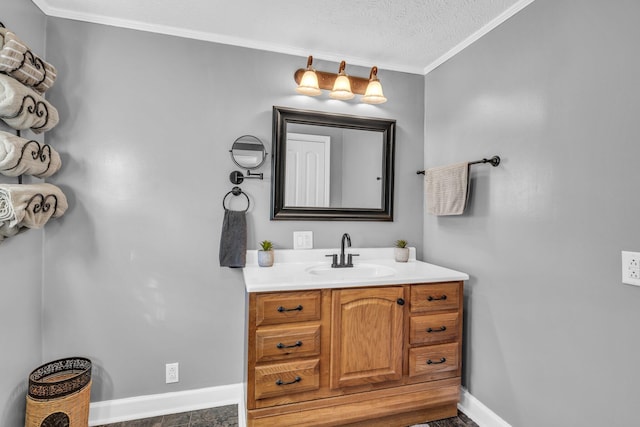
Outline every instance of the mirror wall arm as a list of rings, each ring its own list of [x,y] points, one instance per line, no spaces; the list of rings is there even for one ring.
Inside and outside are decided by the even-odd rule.
[[[247,178],[258,179],[263,180],[263,173],[252,173],[251,170],[247,170],[247,174],[245,178]]]
[[[234,171],[230,174],[229,178],[231,183],[238,185],[242,183],[245,179],[258,179],[263,180],[263,173],[253,173],[249,170],[248,169],[246,177],[241,171]]]

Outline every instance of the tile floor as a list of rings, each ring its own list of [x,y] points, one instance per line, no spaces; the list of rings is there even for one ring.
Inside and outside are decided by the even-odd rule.
[[[237,405],[226,406],[196,411],[162,416],[132,421],[123,422],[105,425],[100,427],[238,427],[238,418]],[[413,427],[477,427],[479,426],[463,414],[459,412],[457,417],[421,424]]]

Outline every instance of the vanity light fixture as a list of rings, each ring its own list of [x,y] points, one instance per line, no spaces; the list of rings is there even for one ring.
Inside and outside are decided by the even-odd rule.
[[[338,74],[320,71],[313,69],[311,65],[313,58],[309,56],[307,62],[307,67],[304,69],[298,69],[294,75],[294,79],[298,85],[296,89],[298,93],[310,96],[317,96],[324,90],[330,91],[329,96],[334,99],[346,100],[351,99],[357,94],[362,95],[361,101],[370,104],[378,104],[386,102],[387,98],[383,95],[382,86],[377,76],[378,69],[377,66],[372,67],[369,78],[347,75],[345,71],[346,65],[346,61],[341,61],[338,72]]]

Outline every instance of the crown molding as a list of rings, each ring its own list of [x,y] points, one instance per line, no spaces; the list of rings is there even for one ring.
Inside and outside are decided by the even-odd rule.
[[[210,32],[196,31],[168,25],[152,24],[141,21],[118,18],[89,13],[78,12],[66,9],[52,7],[47,0],[32,0],[41,10],[45,15],[50,16],[136,30],[187,38],[272,52],[304,57],[308,57],[308,50],[285,45],[270,43],[238,37],[232,37]],[[535,0],[520,0],[512,6],[424,68],[405,66],[387,63],[377,63],[379,69],[417,74],[426,75],[445,62],[450,59],[533,2]],[[329,52],[314,52],[314,58],[333,62],[340,62],[343,58]],[[371,59],[357,58],[349,58],[349,64],[370,67]]]
[[[96,14],[73,11],[72,10],[52,7],[47,0],[32,0],[46,16],[75,20],[85,22],[155,33],[242,47],[302,57],[306,58],[309,54],[309,50],[291,46],[223,35],[210,32],[191,30],[184,28],[167,25],[153,24],[137,20],[132,20]],[[396,64],[377,62],[378,69],[422,75],[423,71],[420,67],[400,66]],[[340,63],[344,58],[333,53],[314,50],[313,55],[315,59]],[[349,65],[356,65],[371,68],[371,60],[369,59],[349,56]]]

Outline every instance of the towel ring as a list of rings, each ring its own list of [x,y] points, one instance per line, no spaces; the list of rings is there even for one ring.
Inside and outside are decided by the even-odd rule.
[[[225,203],[227,198],[231,193],[235,196],[237,196],[241,194],[245,196],[247,200],[247,208],[243,211],[240,212],[247,212],[250,206],[250,200],[247,194],[243,192],[241,188],[236,186],[236,187],[231,188],[233,189],[227,193],[226,194],[223,199],[223,207],[225,210],[227,209]]]

